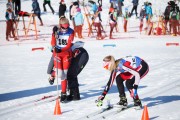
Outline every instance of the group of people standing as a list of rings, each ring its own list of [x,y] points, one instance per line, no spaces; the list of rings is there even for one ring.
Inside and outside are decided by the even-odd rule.
[[[166,31],[169,31],[170,34],[171,32],[173,36],[177,36],[178,33],[180,36],[180,12],[179,7],[174,1],[170,1],[166,4],[168,4],[164,12],[165,26]],[[168,25],[169,23],[169,27]]]

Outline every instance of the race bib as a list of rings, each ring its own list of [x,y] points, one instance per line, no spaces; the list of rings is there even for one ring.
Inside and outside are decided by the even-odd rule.
[[[69,36],[65,35],[58,35],[56,39],[57,46],[61,48],[66,47],[68,43],[68,40]]]
[[[126,56],[125,60],[130,62],[132,64],[130,66],[134,68],[137,68],[136,59],[134,56]]]

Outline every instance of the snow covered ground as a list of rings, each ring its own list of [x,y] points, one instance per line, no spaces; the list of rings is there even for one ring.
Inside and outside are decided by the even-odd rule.
[[[35,101],[49,95],[56,95],[56,84],[51,86],[47,79],[48,77],[46,73],[47,67],[52,53],[50,52],[48,48],[50,44],[51,34],[52,27],[58,23],[58,14],[53,15],[47,5],[49,12],[42,14],[42,18],[45,25],[43,26],[39,26],[39,21],[37,18],[38,25],[37,27],[39,31],[38,40],[35,40],[33,32],[30,32],[28,37],[23,37],[24,32],[19,30],[20,40],[7,42],[5,39],[5,30],[6,26],[4,17],[0,18],[0,74],[0,120],[36,120],[40,119],[47,120],[77,120],[81,119],[84,120],[86,115],[100,109],[99,107],[96,107],[95,101],[102,92],[109,78],[109,73],[102,68],[102,59],[108,55],[114,55],[116,59],[129,55],[136,55],[141,57],[150,65],[150,72],[141,80],[138,92],[144,106],[147,105],[150,119],[153,120],[179,120],[180,118],[180,72],[180,47],[175,45],[166,46],[166,43],[179,43],[179,36],[173,37],[168,35],[164,36],[149,36],[139,33],[139,20],[134,18],[129,19],[127,34],[123,32],[122,21],[119,17],[119,23],[120,33],[113,32],[114,36],[117,39],[111,40],[107,37],[103,40],[99,41],[95,39],[95,35],[90,38],[87,35],[87,26],[84,27],[84,40],[85,44],[84,48],[88,51],[90,58],[88,63],[79,76],[81,99],[80,101],[74,101],[67,103],[60,103],[61,107],[62,115],[58,116],[53,115],[55,105],[55,101],[51,102]],[[106,118],[112,120],[141,120],[143,110],[129,109],[118,114],[112,115]],[[118,92],[115,82],[107,96],[111,103],[114,104],[119,101]],[[107,12],[102,12],[103,24],[106,29],[107,34],[109,34],[109,26],[106,27],[107,21],[108,2],[103,1],[103,10]],[[161,9],[163,12],[168,0],[152,0],[153,8]],[[22,10],[31,12],[31,0],[22,0]],[[57,12],[58,10],[58,4],[59,0],[52,0],[52,5]],[[5,0],[0,2],[1,10],[5,10]],[[132,98],[130,98],[129,94],[126,90],[129,105],[133,103]],[[32,49],[37,47],[43,47],[46,49],[42,50],[32,51]],[[125,6],[131,5],[131,0],[126,0]],[[103,114],[97,116],[91,119],[100,119]],[[42,5],[43,0],[38,0],[41,6],[43,12]],[[111,45],[115,45],[115,47],[107,46],[109,47],[102,47],[105,45]],[[110,114],[114,110],[105,112],[104,114]],[[22,23],[20,23],[18,28],[22,28]],[[2,12],[0,16],[5,16]],[[80,39],[75,38],[75,42]],[[140,2],[140,5],[146,0]],[[46,100],[52,99],[53,97]]]

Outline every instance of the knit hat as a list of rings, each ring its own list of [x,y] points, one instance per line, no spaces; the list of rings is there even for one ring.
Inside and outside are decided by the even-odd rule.
[[[77,12],[81,12],[81,10],[78,6],[77,11]]]

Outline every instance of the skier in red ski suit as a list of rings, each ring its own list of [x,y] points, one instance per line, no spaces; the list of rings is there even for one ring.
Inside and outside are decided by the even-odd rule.
[[[70,48],[72,47],[72,43],[74,39],[74,30],[69,27],[69,20],[66,18],[64,17],[59,20],[59,29],[58,27],[54,27],[53,29],[53,33],[51,43],[52,48],[53,46],[54,65],[56,69],[57,68],[56,70],[58,70],[58,75],[57,77],[61,79],[61,102],[63,102],[66,98],[67,80],[67,72],[69,68],[71,62],[72,54],[72,50]]]
[[[115,60],[113,56],[109,55],[110,56],[107,56],[103,59],[104,63],[104,68],[105,68],[110,71],[111,71],[111,75],[107,84],[101,96],[95,101],[98,102],[97,106],[102,106],[103,102],[102,102],[112,85],[114,81],[115,78],[116,80],[116,81],[119,93],[120,101],[116,104],[123,108],[127,108],[127,99],[125,93],[124,86],[123,82],[126,81],[126,86],[130,94],[134,101],[134,106],[138,106],[142,107],[141,100],[140,100],[138,95],[137,90],[140,80],[143,77],[147,74],[149,70],[149,66],[148,65],[145,61],[140,58],[136,56],[127,56],[123,58],[116,60]]]

